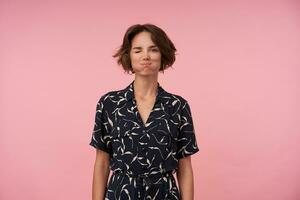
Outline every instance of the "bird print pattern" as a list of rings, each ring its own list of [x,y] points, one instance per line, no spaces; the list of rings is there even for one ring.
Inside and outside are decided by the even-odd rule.
[[[191,111],[189,104],[182,96],[170,93],[164,90],[160,84],[157,85],[157,93],[154,105],[145,123],[143,121],[139,113],[134,93],[134,80],[125,89],[108,92],[101,96],[97,104],[94,128],[92,134],[90,145],[109,153],[110,157],[110,168],[113,172],[106,188],[105,200],[115,200],[119,199],[123,200],[148,199],[154,200],[171,199],[180,199],[180,194],[173,175],[178,169],[178,160],[184,157],[192,155],[199,151],[196,139]]]

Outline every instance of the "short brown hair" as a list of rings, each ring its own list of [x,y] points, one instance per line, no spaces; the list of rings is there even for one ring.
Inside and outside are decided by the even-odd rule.
[[[123,43],[117,51],[113,56],[113,57],[117,57],[117,63],[122,66],[124,70],[125,70],[128,74],[130,70],[133,74],[134,72],[132,69],[130,57],[130,51],[132,43],[132,38],[133,40],[134,36],[141,32],[145,31],[151,33],[151,38],[153,42],[157,45],[161,53],[161,66],[159,71],[163,71],[169,67],[171,67],[175,61],[175,55],[176,49],[173,43],[162,29],[152,24],[148,23],[145,24],[136,24],[129,27],[126,32],[123,39]]]

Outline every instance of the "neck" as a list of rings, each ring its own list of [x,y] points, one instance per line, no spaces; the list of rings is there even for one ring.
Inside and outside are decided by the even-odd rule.
[[[155,79],[143,79],[135,78],[134,83],[133,82],[135,96],[138,97],[145,98],[150,97],[154,97],[157,95],[158,89],[158,83],[157,78]]]

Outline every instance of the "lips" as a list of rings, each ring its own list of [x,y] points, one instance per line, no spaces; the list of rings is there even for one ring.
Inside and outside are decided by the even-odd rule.
[[[146,66],[147,65],[151,65],[151,63],[143,63],[140,65]]]

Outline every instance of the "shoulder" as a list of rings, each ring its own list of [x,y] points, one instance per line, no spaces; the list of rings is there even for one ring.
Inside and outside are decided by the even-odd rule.
[[[188,104],[188,102],[187,98],[182,95],[180,95],[176,93],[170,93],[172,92],[165,91],[163,96],[165,96],[163,97],[169,99],[169,104],[170,102],[172,106],[176,105],[177,104],[181,105],[179,106],[181,107],[185,105],[186,104]]]
[[[121,96],[123,90],[110,90],[112,91],[107,91],[100,95],[99,101],[103,101],[101,102],[105,103],[111,100],[111,98],[116,98],[120,97],[120,94]]]
[[[111,107],[119,102],[123,99],[124,99],[124,89],[119,89],[121,90],[113,90],[107,91],[99,95],[98,101],[98,105],[101,105],[106,108]]]

